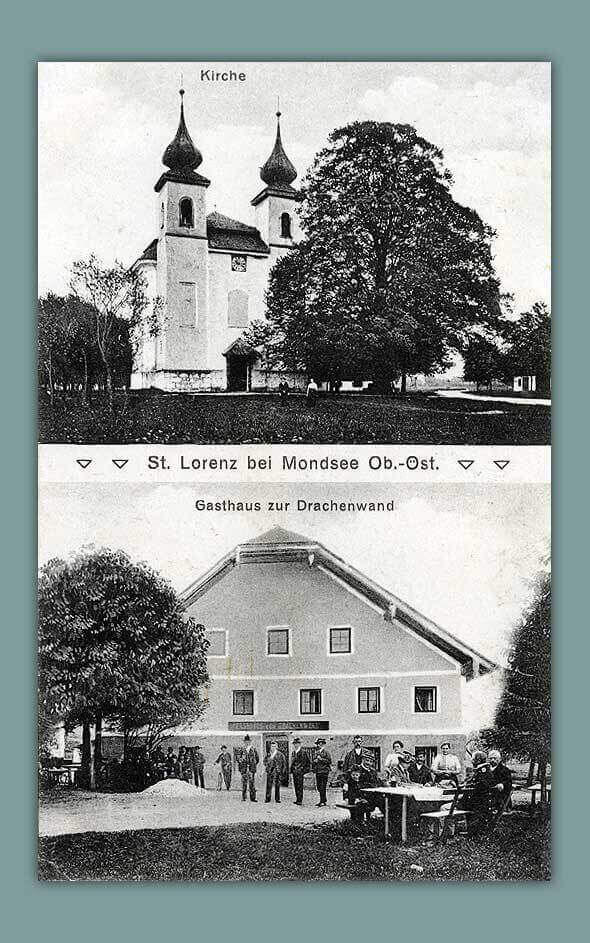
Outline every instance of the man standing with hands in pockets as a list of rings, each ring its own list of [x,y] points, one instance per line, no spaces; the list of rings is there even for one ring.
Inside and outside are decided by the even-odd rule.
[[[332,761],[330,753],[326,750],[326,741],[323,737],[316,740],[317,751],[313,763],[313,767],[316,777],[316,785],[319,795],[319,801],[316,807],[322,807],[327,805],[327,799],[326,792]]]
[[[299,805],[303,805],[303,795],[304,777],[310,770],[310,763],[309,756],[301,748],[301,742],[299,738],[294,738],[293,743],[294,749],[291,757],[290,772],[292,776],[296,799],[294,804]]]
[[[266,770],[266,793],[265,802],[270,803],[274,785],[274,794],[275,802],[280,803],[280,787],[282,779],[286,772],[287,763],[285,758],[282,753],[278,749],[278,742],[272,741],[270,745],[270,751],[264,759],[264,763]]]

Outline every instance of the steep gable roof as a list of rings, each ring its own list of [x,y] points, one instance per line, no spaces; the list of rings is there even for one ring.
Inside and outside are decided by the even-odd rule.
[[[394,594],[385,589],[318,542],[277,526],[237,546],[185,590],[181,597],[186,608],[203,595],[229,571],[236,566],[252,564],[307,562],[343,584],[374,607],[382,611],[385,621],[397,626],[401,630],[414,634],[446,654],[462,666],[463,672],[468,679],[493,670],[498,667],[495,663],[410,606]]]

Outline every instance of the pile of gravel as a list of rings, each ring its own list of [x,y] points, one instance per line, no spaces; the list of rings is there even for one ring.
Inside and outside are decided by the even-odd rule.
[[[201,795],[200,791],[196,789],[193,785],[178,779],[171,778],[162,780],[156,783],[142,791],[141,795],[148,798],[156,796],[176,798],[194,798]]]

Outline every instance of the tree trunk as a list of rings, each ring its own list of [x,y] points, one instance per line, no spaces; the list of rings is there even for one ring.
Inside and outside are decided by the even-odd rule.
[[[50,402],[53,407],[54,404],[54,397],[55,399],[53,373],[52,358],[50,353],[47,367],[48,375]]]
[[[540,806],[543,817],[547,817],[548,813],[547,779],[547,760],[544,756],[539,762],[539,781],[541,789],[540,790]]]
[[[526,786],[529,787],[533,784],[534,780],[534,774],[536,759],[533,757],[530,761],[527,776],[526,782]]]
[[[114,402],[113,391],[112,374],[110,366],[105,361],[105,373],[106,389],[109,407],[109,408],[112,413],[114,410]]]
[[[102,762],[102,714],[97,712],[95,720],[95,737],[92,763],[91,784],[91,789],[95,790],[99,781]]]
[[[92,759],[90,722],[89,721],[83,721],[82,748],[81,765],[80,774],[82,788],[90,788]]]
[[[400,394],[406,394],[407,390],[407,374],[404,370],[401,375]]]
[[[84,366],[84,371],[82,393],[82,405],[87,407],[88,403],[88,360],[86,352],[83,349],[82,354]]]

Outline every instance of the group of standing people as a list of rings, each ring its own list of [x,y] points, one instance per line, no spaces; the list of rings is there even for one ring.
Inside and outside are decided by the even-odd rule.
[[[326,741],[323,737],[316,740],[316,751],[312,762],[308,752],[302,748],[300,738],[294,738],[290,762],[279,748],[277,741],[271,741],[269,750],[264,759],[264,766],[266,775],[265,792],[265,802],[281,802],[281,787],[287,779],[287,770],[292,779],[295,796],[294,805],[303,805],[305,775],[312,771],[315,773],[317,790],[319,795],[318,807],[327,806],[327,787],[332,761],[331,757],[326,748]],[[249,735],[245,735],[243,746],[237,756],[237,764],[242,780],[242,801],[246,801],[247,795],[252,802],[257,802],[255,779],[256,771],[260,761],[256,748],[252,745]]]

